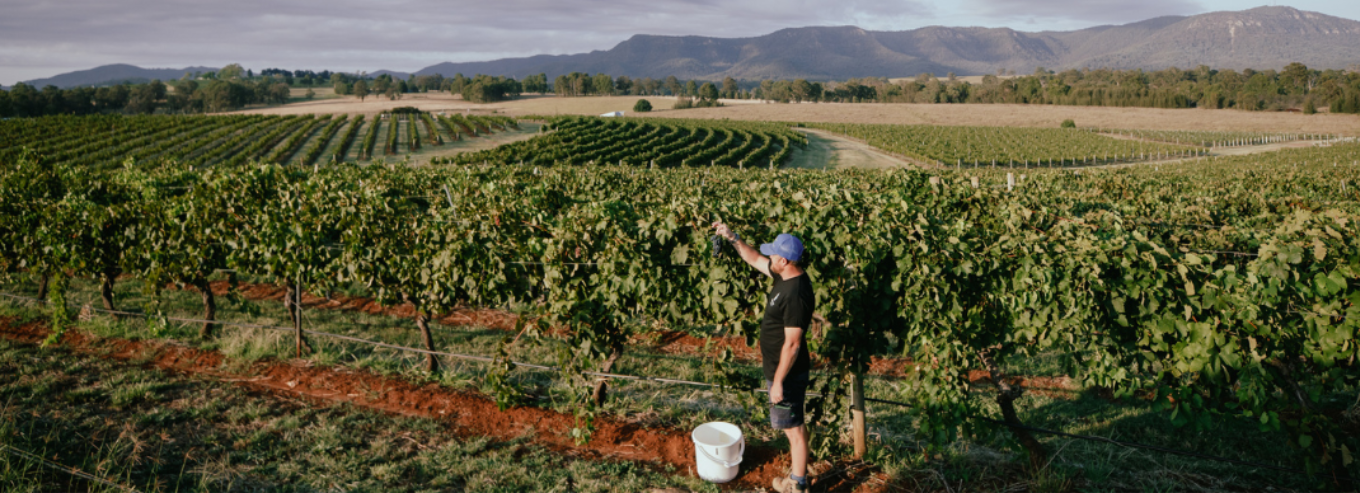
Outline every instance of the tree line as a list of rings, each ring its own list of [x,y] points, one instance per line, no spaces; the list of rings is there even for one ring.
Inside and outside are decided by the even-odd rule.
[[[749,89],[758,88],[757,83],[736,80],[727,76],[721,83],[699,80],[691,80],[683,81],[674,76],[669,76],[662,79],[646,78],[631,78],[627,76],[613,76],[601,73],[593,75],[587,73],[573,72],[556,77],[551,87],[545,87],[543,92],[551,92],[559,96],[573,97],[580,96],[625,96],[629,95],[646,96],[673,96],[697,98],[702,100],[731,99],[749,99],[757,96]],[[540,74],[541,79],[546,81],[546,76]]]
[[[62,89],[49,85],[40,90],[21,82],[8,91],[0,91],[0,117],[32,117],[48,115],[81,115],[114,113],[137,114],[170,113],[175,114],[213,112],[239,109],[249,104],[284,104],[290,99],[290,88],[287,84],[267,80],[253,81],[216,79],[196,80],[186,78],[167,84],[158,80],[143,84],[123,84],[96,88],[88,87]]]
[[[1282,70],[1215,70],[1203,65],[1191,71],[1173,68],[1157,71],[1099,69],[1052,71],[1040,68],[1030,75],[986,75],[976,84],[949,74],[943,79],[927,73],[908,79],[867,78],[825,83],[803,80],[764,80],[755,91],[759,99],[781,102],[869,102],[935,104],[948,103],[992,103],[1130,107],[1238,109],[1257,111],[1300,110],[1309,114],[1325,108],[1334,113],[1360,113],[1360,70],[1313,70],[1300,63],[1291,63]]]
[[[1204,65],[1192,70],[1173,68],[1157,71],[1096,69],[1052,71],[1040,67],[1031,75],[1019,75],[1003,70],[974,82],[949,74],[942,78],[929,73],[906,79],[866,78],[822,82],[803,79],[747,81],[726,77],[722,81],[682,80],[674,76],[657,79],[574,72],[555,77],[550,84],[546,73],[526,76],[522,80],[486,75],[409,75],[405,80],[387,73],[377,76],[325,71],[266,69],[257,74],[234,63],[214,72],[189,74],[177,81],[61,89],[51,86],[40,89],[21,83],[8,91],[0,90],[0,117],[22,117],[54,114],[149,113],[190,113],[234,110],[249,104],[280,104],[289,101],[289,88],[322,85],[325,76],[338,95],[400,99],[404,94],[435,91],[459,94],[469,101],[490,102],[513,98],[525,93],[552,94],[562,97],[603,96],[673,96],[685,98],[677,108],[717,105],[717,99],[755,99],[778,102],[863,102],[931,104],[990,103],[1131,107],[1240,109],[1257,111],[1296,110],[1312,114],[1324,108],[1333,113],[1360,113],[1360,70],[1316,70],[1294,62],[1281,70],[1215,70]]]

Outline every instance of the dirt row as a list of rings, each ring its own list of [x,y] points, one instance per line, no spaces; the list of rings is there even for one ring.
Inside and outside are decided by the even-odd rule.
[[[530,407],[514,407],[501,412],[492,400],[475,392],[453,390],[432,383],[418,384],[353,368],[316,366],[308,360],[277,361],[265,360],[249,364],[232,364],[222,353],[172,344],[111,338],[102,339],[72,329],[64,334],[61,343],[76,351],[119,360],[141,362],[167,371],[204,376],[263,392],[304,399],[315,405],[351,405],[397,415],[439,420],[461,435],[510,439],[526,436],[547,448],[587,460],[627,460],[657,467],[672,466],[678,474],[694,475],[694,449],[687,431],[663,427],[647,427],[612,416],[596,418],[594,434],[588,443],[578,446],[568,432],[575,426],[574,416],[546,409]],[[746,450],[740,476],[723,487],[731,491],[765,487],[775,477],[787,473],[788,455],[776,448],[752,444]],[[816,469],[840,472],[816,478],[820,491],[876,491],[868,483],[884,484],[883,474],[866,475],[863,468],[821,461]],[[51,332],[45,322],[13,323],[15,319],[0,319],[0,336],[23,343],[40,344]]]

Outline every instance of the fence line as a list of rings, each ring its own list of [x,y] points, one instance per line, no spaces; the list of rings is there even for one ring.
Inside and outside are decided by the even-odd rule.
[[[1177,455],[1295,474],[1311,475],[1306,471],[1206,454],[1108,438],[1100,436],[1073,434],[1060,431],[1015,424],[983,416],[970,415],[971,418],[1015,429],[1022,429],[1030,432],[1104,443],[1131,448],[1142,449]],[[306,334],[327,337],[402,351],[488,363],[495,363],[494,358],[436,351],[384,343],[355,337],[303,329]],[[604,378],[696,386],[712,388],[731,388],[724,385],[667,378],[586,371],[581,371],[582,375]],[[161,317],[167,320],[194,323],[204,323],[295,332],[295,328],[223,321],[213,321],[175,317]],[[914,409],[912,404],[882,399],[866,397],[864,401]],[[550,371],[560,371],[558,367],[519,362],[509,361],[514,366]],[[155,317],[150,314],[120,311],[89,307],[93,311],[130,316]],[[44,304],[49,303],[45,300],[0,292],[0,296]],[[768,393],[768,389],[753,389],[757,393]],[[821,396],[810,392],[808,396]]]

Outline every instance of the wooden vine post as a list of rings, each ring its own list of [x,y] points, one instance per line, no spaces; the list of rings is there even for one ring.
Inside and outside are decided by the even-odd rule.
[[[301,358],[303,353],[304,348],[307,344],[303,337],[301,318],[302,320],[301,306],[302,308],[302,291],[301,274],[294,285],[293,294],[293,319],[295,331],[296,353],[296,357]]]
[[[852,373],[851,398],[852,433],[854,450],[854,458],[863,459],[867,451],[866,440],[866,427],[863,382],[862,373]]]

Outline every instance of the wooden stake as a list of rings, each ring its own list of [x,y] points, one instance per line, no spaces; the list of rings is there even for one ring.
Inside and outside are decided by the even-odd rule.
[[[301,283],[299,274],[298,280],[294,286],[293,291],[293,305],[294,310],[293,319],[295,331],[296,357],[301,359],[304,345],[301,324]]]
[[[854,444],[854,457],[861,460],[865,455],[867,451],[864,397],[862,376],[856,372],[852,377],[851,400],[852,428],[852,432]]]

